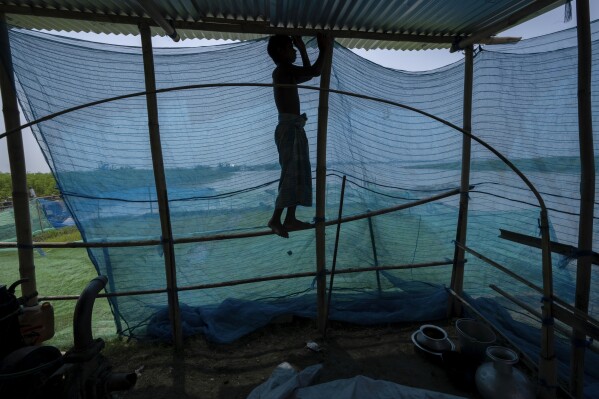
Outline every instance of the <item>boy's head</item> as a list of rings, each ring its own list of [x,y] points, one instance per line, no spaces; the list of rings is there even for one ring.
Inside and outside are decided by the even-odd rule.
[[[276,64],[285,63],[293,63],[296,57],[296,53],[293,47],[293,42],[290,36],[284,35],[275,35],[270,37],[267,48],[267,52]]]

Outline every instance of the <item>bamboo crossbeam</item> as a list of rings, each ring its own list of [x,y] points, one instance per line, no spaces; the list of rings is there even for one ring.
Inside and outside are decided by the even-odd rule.
[[[462,246],[465,250],[467,252],[482,260],[486,263],[494,267],[532,289],[542,294],[543,293],[543,289],[520,276],[505,267],[470,248],[459,243],[455,244]],[[599,321],[591,316],[583,313],[555,295],[551,299],[557,306],[574,315],[578,320],[587,321],[595,325],[599,326]]]
[[[502,229],[500,229],[500,238],[536,248],[541,248],[541,239],[539,238],[526,235]],[[573,246],[551,241],[551,251],[565,256],[569,256],[578,252],[578,248]],[[592,263],[598,265],[599,265],[599,254],[595,252],[592,252]]]
[[[524,309],[536,317],[541,321],[542,319],[542,314],[524,302],[516,298],[510,294],[504,291],[492,283],[489,287],[503,296],[510,301]],[[555,317],[570,327],[574,325],[582,326],[577,318],[568,318],[567,314],[561,314],[561,308],[557,305],[554,309]],[[587,334],[596,340],[599,333],[599,329],[589,325],[584,327]],[[555,327],[558,332],[572,339],[572,332],[560,325],[556,325]],[[589,346],[592,351],[599,353],[599,349]]]
[[[453,196],[460,193],[460,189],[453,189],[443,193],[405,204],[398,205],[374,211],[367,212],[362,214],[344,217],[340,220],[325,221],[324,226],[331,226],[340,223],[346,223],[367,218],[407,209]],[[141,240],[137,241],[101,242],[33,242],[33,248],[93,248],[116,247],[151,246],[160,245],[163,243],[159,240]],[[181,238],[172,240],[174,244],[182,244],[213,241],[256,237],[275,234],[269,229],[244,233],[220,234],[206,236]],[[0,248],[17,248],[18,244],[14,242],[0,242]]]
[[[178,291],[187,291],[208,289],[225,287],[277,280],[299,278],[312,277],[316,277],[316,272],[299,273],[276,275],[270,276],[216,283],[197,285],[192,286],[178,287]],[[349,268],[335,271],[336,274],[348,274],[365,272],[394,270],[411,269],[433,267],[447,266],[453,263],[445,260],[441,261],[412,264],[360,268]],[[133,296],[165,293],[167,289],[156,289],[152,290],[142,290],[100,294],[97,296],[103,298]],[[77,300],[80,295],[62,295],[58,296],[48,296],[40,297],[40,300]],[[327,271],[325,273],[329,274],[331,272]]]

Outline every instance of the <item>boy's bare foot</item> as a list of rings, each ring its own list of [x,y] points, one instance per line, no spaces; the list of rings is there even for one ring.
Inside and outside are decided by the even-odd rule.
[[[269,220],[268,225],[269,228],[276,234],[284,238],[289,238],[289,236],[288,232],[284,226],[280,223],[280,221],[273,220]]]
[[[313,226],[312,224],[295,219],[290,221],[286,220],[283,224],[283,227],[288,231],[300,230],[305,229],[312,228]]]

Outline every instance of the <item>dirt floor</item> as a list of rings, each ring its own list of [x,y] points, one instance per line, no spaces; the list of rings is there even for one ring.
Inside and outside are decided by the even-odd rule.
[[[363,375],[371,378],[391,381],[405,385],[433,390],[471,398],[478,398],[473,391],[456,389],[440,362],[414,348],[410,335],[422,324],[398,324],[370,327],[333,323],[328,327],[326,340],[319,334],[313,321],[301,319],[290,319],[284,322],[269,325],[231,344],[219,345],[206,342],[202,336],[186,340],[184,355],[175,357],[171,346],[165,345],[117,342],[107,346],[103,353],[108,357],[116,371],[141,371],[135,389],[118,395],[123,398],[228,398],[246,398],[253,389],[266,380],[277,366],[286,361],[299,369],[320,363],[324,366],[318,382],[323,382]],[[446,330],[454,343],[458,342],[452,322],[434,322]],[[305,346],[308,341],[316,341],[322,350],[318,352],[312,351]]]

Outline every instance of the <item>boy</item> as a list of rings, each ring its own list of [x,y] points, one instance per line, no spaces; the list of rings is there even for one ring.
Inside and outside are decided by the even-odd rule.
[[[276,65],[272,75],[274,84],[290,84],[294,87],[274,87],[274,98],[279,114],[277,127],[275,133],[275,140],[279,154],[279,160],[281,171],[275,208],[268,225],[274,233],[282,237],[289,238],[289,231],[312,227],[311,224],[297,220],[295,214],[297,205],[312,206],[312,183],[308,144],[304,128],[307,119],[305,114],[300,114],[300,105],[298,91],[295,85],[303,83],[321,74],[324,55],[331,45],[324,35],[318,35],[317,40],[319,51],[319,56],[315,63],[311,65],[302,39],[298,36],[291,37],[283,35],[275,35],[270,38],[267,50]],[[299,50],[303,66],[292,65],[297,56],[294,46]],[[281,217],[285,207],[287,211],[285,219],[281,224]]]

